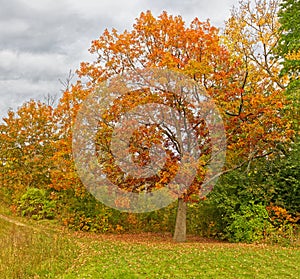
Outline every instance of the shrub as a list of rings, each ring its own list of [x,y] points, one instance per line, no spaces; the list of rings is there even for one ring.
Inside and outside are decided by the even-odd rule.
[[[45,219],[53,219],[55,214],[56,201],[50,200],[46,190],[42,189],[32,188],[28,188],[26,192],[23,194],[18,202],[18,209],[21,213],[22,216],[26,216],[32,218],[36,220]]]
[[[274,243],[282,244],[288,246],[293,244],[299,240],[299,232],[296,231],[299,230],[299,224],[297,224],[300,219],[300,215],[294,216],[287,211],[286,209],[279,206],[275,206],[274,204],[270,204],[267,208],[270,220],[273,226],[273,230],[269,233],[269,242]]]
[[[246,204],[241,205],[239,211],[231,215],[232,223],[224,230],[226,231],[228,240],[234,242],[243,242],[250,243],[262,240],[267,235],[270,230],[272,226],[269,221],[268,213],[266,209],[262,204],[256,204],[252,203]]]
[[[78,212],[76,213],[71,214],[66,218],[64,220],[64,225],[73,230],[75,230],[94,232],[102,233],[113,230],[112,226],[109,223],[108,219],[108,215],[99,215],[91,217],[87,217],[84,213],[85,212]]]

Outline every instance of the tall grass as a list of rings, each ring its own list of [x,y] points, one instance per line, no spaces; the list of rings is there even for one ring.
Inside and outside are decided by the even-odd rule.
[[[0,219],[0,269],[1,279],[28,278],[57,278],[57,274],[62,274],[72,262],[72,260],[76,257],[78,248],[74,243],[60,233],[50,232],[44,232],[33,228],[12,224],[4,220]]]

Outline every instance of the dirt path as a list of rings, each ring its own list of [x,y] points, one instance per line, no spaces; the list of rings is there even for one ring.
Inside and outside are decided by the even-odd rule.
[[[23,223],[19,222],[4,215],[0,214],[0,218],[10,223],[14,224],[18,226],[27,227],[31,227]]]

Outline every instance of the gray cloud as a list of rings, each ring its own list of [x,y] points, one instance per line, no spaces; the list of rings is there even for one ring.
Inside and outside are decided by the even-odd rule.
[[[60,92],[61,86],[59,79],[64,80],[70,69],[75,70],[81,61],[85,61],[90,59],[87,49],[88,49],[91,41],[99,36],[105,28],[109,29],[114,27],[120,30],[131,27],[135,20],[142,11],[151,10],[156,16],[165,10],[172,14],[180,14],[187,22],[197,16],[201,20],[211,19],[213,24],[220,25],[228,17],[230,8],[238,0],[212,0],[208,1],[200,0],[168,0],[164,1],[156,0],[137,0],[125,1],[117,0],[113,1],[107,0],[100,1],[90,0],[83,1],[75,0],[63,0],[59,1],[47,0],[9,0],[0,0],[0,116],[4,116],[9,107],[15,109],[25,101],[31,98],[42,98],[49,93],[54,95]]]

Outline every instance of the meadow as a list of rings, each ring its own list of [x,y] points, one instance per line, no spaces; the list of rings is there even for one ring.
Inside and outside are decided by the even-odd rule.
[[[300,246],[289,247],[261,244],[236,244],[216,241],[189,235],[188,242],[179,244],[173,242],[170,234],[95,234],[69,231],[49,221],[38,222],[1,214],[0,223],[0,273],[2,279],[27,278],[62,278],[66,279],[81,278],[170,278],[270,278],[300,278]]]

